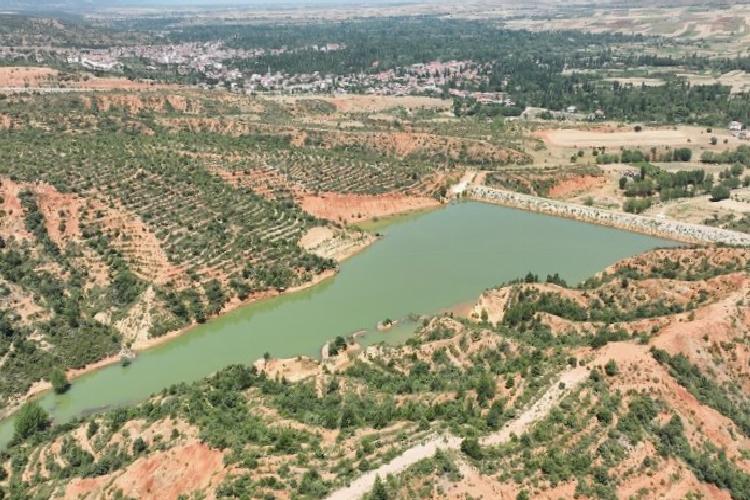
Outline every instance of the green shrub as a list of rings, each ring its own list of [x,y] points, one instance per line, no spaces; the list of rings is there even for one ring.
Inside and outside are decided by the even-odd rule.
[[[475,460],[481,460],[484,455],[480,445],[477,439],[471,438],[465,438],[462,442],[460,446],[461,451],[465,454],[471,458]]]
[[[722,184],[718,184],[712,189],[711,194],[711,201],[716,202],[729,198],[730,194],[729,188]]]
[[[14,441],[21,441],[25,440],[37,433],[46,430],[50,424],[49,416],[45,410],[40,407],[36,402],[27,402],[19,410],[16,415],[14,423]]]
[[[70,385],[66,376],[64,372],[61,369],[57,368],[51,372],[50,377],[50,381],[52,385],[54,392],[58,394],[63,394],[69,389]]]
[[[618,374],[618,368],[616,362],[612,359],[610,359],[605,365],[605,372],[609,377],[614,376]]]

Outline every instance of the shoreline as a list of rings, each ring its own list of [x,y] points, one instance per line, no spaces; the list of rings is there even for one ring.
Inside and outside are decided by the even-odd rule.
[[[449,205],[449,202],[439,202],[435,205],[417,208],[410,210],[404,210],[398,211],[386,216],[381,216],[351,224],[352,228],[357,228],[365,232],[371,233],[375,233],[392,224],[400,222],[407,218],[421,216],[444,208]]]
[[[338,273],[338,269],[330,269],[314,276],[310,281],[287,289],[282,292],[264,292],[252,297],[225,306],[220,312],[203,323],[192,323],[181,328],[167,333],[159,337],[150,338],[143,342],[134,345],[129,349],[135,353],[145,352],[187,334],[194,329],[242,307],[256,303],[260,301],[289,294],[290,295],[314,287],[331,278],[335,277]],[[25,403],[51,390],[53,385],[47,380],[40,380],[34,383],[25,394],[13,399],[9,406],[0,411],[0,421],[10,417]],[[121,353],[117,353],[79,368],[73,368],[66,370],[66,377],[71,384],[76,379],[98,370],[121,362]],[[371,242],[359,249],[358,253],[378,239],[373,239]]]
[[[327,270],[319,274],[313,276],[310,280],[282,291],[266,291],[226,305],[218,314],[209,318],[203,323],[192,322],[176,330],[170,331],[159,337],[149,338],[142,342],[133,344],[129,349],[135,353],[141,353],[157,347],[189,333],[193,329],[238,309],[261,301],[284,295],[290,295],[316,286],[336,276],[339,272],[339,268]],[[25,394],[10,399],[7,407],[0,411],[0,421],[10,418],[23,404],[44,394],[52,389],[52,384],[48,381],[43,379],[34,382]],[[121,362],[121,352],[114,354],[79,368],[69,368],[65,373],[68,380],[71,384],[76,379],[98,370]],[[380,239],[367,230],[363,231],[372,234],[372,238],[366,240],[341,258],[336,260],[339,264],[357,255],[369,247]],[[426,210],[420,209],[411,212],[407,211],[388,216],[389,222],[392,217],[401,217],[412,214],[418,214]],[[436,209],[445,206],[441,204]]]
[[[661,219],[653,217],[603,209],[493,188],[481,185],[470,185],[466,192],[465,199],[477,202],[492,204],[529,212],[536,213],[573,220],[664,239],[686,244],[712,245],[721,244],[745,246],[750,245],[750,235],[744,233],[702,225],[682,222],[667,218]]]
[[[269,291],[261,292],[244,300],[228,303],[217,315],[210,317],[206,323],[192,323],[176,330],[171,331],[159,337],[150,338],[132,345],[129,350],[136,353],[141,353],[167,343],[190,332],[194,329],[233,311],[260,301],[295,293],[314,287],[337,275],[341,268],[327,270],[314,276],[310,280],[282,291]],[[459,199],[502,206],[510,208],[604,226],[650,236],[660,237],[682,243],[696,243],[696,239],[678,239],[674,235],[653,231],[638,230],[632,227],[621,226],[601,220],[560,213],[533,207],[528,203],[516,203],[475,195],[473,188],[477,185],[469,185],[465,196]],[[447,203],[440,203],[434,206],[417,208],[413,210],[399,211],[384,217],[378,217],[350,225],[369,234],[373,237],[368,239],[345,254],[337,263],[342,263],[362,252],[380,239],[374,234],[381,229],[410,217],[420,216],[445,207]],[[10,399],[8,406],[0,412],[0,422],[10,417],[25,403],[51,390],[52,386],[49,381],[40,380],[33,383],[24,395]],[[117,353],[79,368],[66,369],[66,376],[71,383],[76,379],[93,372],[121,362],[121,353]],[[470,303],[463,303],[446,308],[444,312],[451,312],[463,317],[470,308]],[[545,198],[538,198],[540,202],[553,201]],[[703,240],[702,244],[711,244]],[[506,192],[489,188],[493,191]],[[512,196],[518,193],[509,192]]]
[[[135,353],[141,353],[160,346],[185,335],[195,328],[245,306],[264,300],[305,290],[318,285],[327,280],[336,276],[339,272],[339,268],[327,270],[315,276],[307,282],[287,289],[282,292],[274,291],[261,292],[244,300],[227,304],[218,314],[209,318],[206,323],[192,323],[158,337],[149,338],[131,345],[130,350]],[[337,263],[342,263],[362,252],[380,239],[374,233],[392,224],[400,222],[407,218],[423,215],[445,207],[447,203],[439,203],[434,206],[414,209],[397,211],[387,216],[374,218],[350,225],[356,229],[371,234],[372,238],[348,252]],[[0,421],[9,418],[25,403],[51,390],[52,386],[50,382],[43,379],[33,383],[25,394],[10,399],[7,407],[0,411]],[[482,197],[478,197],[465,192],[464,200],[503,206],[515,209],[554,216],[626,230],[640,234],[656,235],[576,217],[550,213]],[[114,354],[79,368],[66,369],[66,377],[71,384],[76,379],[93,372],[121,362],[121,352]],[[451,312],[461,315],[468,304],[461,304],[447,308],[444,312]],[[471,184],[466,191],[471,192]]]

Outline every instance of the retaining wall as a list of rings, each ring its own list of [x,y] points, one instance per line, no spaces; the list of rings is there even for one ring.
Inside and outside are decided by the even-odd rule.
[[[735,245],[750,246],[750,235],[744,233],[697,224],[686,223],[664,218],[651,217],[613,211],[539,197],[477,185],[469,185],[466,190],[466,196],[477,200],[500,204],[506,206],[589,222],[690,243],[721,243]]]

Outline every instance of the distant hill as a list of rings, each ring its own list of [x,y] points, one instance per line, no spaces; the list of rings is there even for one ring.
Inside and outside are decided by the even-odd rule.
[[[285,0],[280,1],[264,0],[38,0],[2,0],[0,4],[0,11],[65,12],[88,12],[105,9],[118,8],[158,7],[185,8],[259,7],[284,8],[306,6],[354,6],[370,7],[377,5],[398,4],[402,5],[439,3],[449,7],[456,2],[437,0]],[[585,5],[590,6],[594,4],[599,7],[607,6],[615,8],[654,7],[664,7],[686,5],[727,4],[720,0],[711,0],[700,2],[693,0],[661,0],[656,2],[644,0],[598,0],[594,2],[583,0],[560,1],[556,0],[531,0],[523,5],[535,4],[549,8],[560,9]],[[518,7],[519,3],[512,0],[489,0],[486,5],[503,5],[510,7]],[[478,9],[486,6],[478,4]]]
[[[137,7],[151,7],[162,6],[174,8],[215,8],[243,6],[248,7],[295,7],[309,5],[319,6],[348,4],[353,5],[366,5],[395,3],[390,0],[378,0],[365,2],[356,0],[285,0],[281,2],[273,2],[269,0],[122,0],[43,0],[39,1],[29,0],[5,0],[0,3],[0,11],[39,12],[89,12],[103,9]]]

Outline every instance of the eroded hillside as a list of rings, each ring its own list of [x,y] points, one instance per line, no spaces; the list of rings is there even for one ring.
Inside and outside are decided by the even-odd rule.
[[[168,496],[243,497],[263,496],[313,498],[364,495],[399,498],[428,497],[556,498],[577,495],[584,498],[667,497],[747,498],[750,490],[750,417],[747,397],[748,363],[748,250],[730,248],[683,248],[653,251],[621,262],[573,289],[554,276],[541,283],[535,276],[483,293],[468,318],[445,316],[425,318],[416,336],[401,346],[359,347],[353,339],[334,339],[323,362],[303,358],[259,360],[253,367],[232,366],[201,382],[170,387],[142,404],[54,427],[32,412],[4,459],[8,479],[0,484],[14,495],[62,496],[68,498],[136,498]]]
[[[448,185],[472,165],[496,166],[528,160],[507,138],[435,126],[447,109],[446,101],[424,98],[322,97],[318,99],[273,99],[173,88],[148,90],[45,94],[12,94],[0,100],[0,238],[0,277],[4,292],[1,303],[4,335],[0,336],[0,364],[7,375],[0,383],[0,409],[11,410],[27,395],[48,387],[52,372],[63,371],[70,376],[149,346],[163,338],[239,304],[311,283],[331,273],[337,262],[373,240],[351,224],[378,217],[437,206],[445,196]]]

